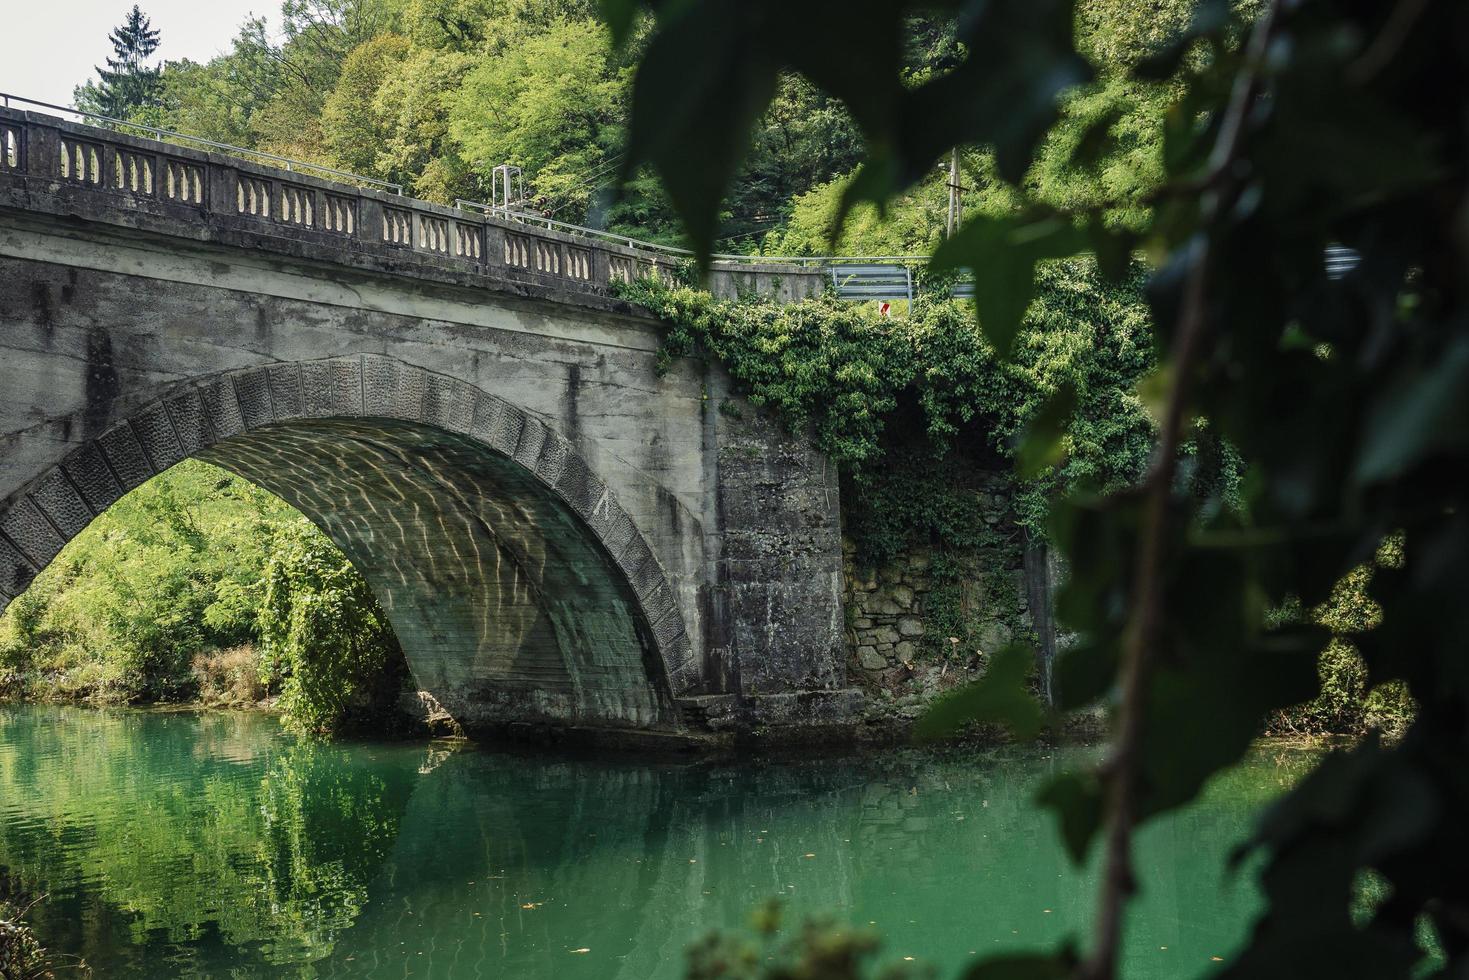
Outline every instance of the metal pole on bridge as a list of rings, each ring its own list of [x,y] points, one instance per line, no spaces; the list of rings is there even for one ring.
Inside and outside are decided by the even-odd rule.
[[[951,153],[948,184],[949,196],[945,238],[952,238],[961,223],[962,215],[961,193],[963,189],[960,183],[959,156],[959,150],[956,146]]]

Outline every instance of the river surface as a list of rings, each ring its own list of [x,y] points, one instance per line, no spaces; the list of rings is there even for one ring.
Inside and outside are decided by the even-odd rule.
[[[31,915],[41,940],[56,953],[83,957],[99,977],[672,978],[682,976],[685,946],[714,927],[745,928],[751,909],[774,895],[784,900],[788,922],[817,913],[880,931],[884,960],[928,962],[949,978],[979,954],[1053,944],[1086,929],[1097,873],[1070,867],[1050,819],[1030,802],[1046,777],[1095,758],[1089,749],[922,753],[756,764],[652,764],[507,753],[435,743],[308,743],[283,735],[274,719],[253,714],[127,711],[0,705],[0,875],[11,887],[48,896]],[[1252,879],[1223,872],[1223,857],[1246,834],[1255,809],[1301,775],[1312,757],[1303,749],[1259,749],[1188,810],[1147,830],[1139,846],[1143,893],[1129,923],[1126,978],[1206,977],[1241,941],[1259,901]]]

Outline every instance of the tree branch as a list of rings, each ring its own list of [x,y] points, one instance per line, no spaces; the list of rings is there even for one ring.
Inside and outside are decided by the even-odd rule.
[[[1117,973],[1125,906],[1137,887],[1131,859],[1131,841],[1138,819],[1140,789],[1139,772],[1146,698],[1164,616],[1164,567],[1171,528],[1170,507],[1179,451],[1197,361],[1208,329],[1208,305],[1215,225],[1232,205],[1239,189],[1234,166],[1241,152],[1245,119],[1258,94],[1262,66],[1284,0],[1273,0],[1251,34],[1245,64],[1234,84],[1207,171],[1219,177],[1205,193],[1198,237],[1184,289],[1171,358],[1172,376],[1154,465],[1144,485],[1144,523],[1134,583],[1130,621],[1124,640],[1118,725],[1114,751],[1106,766],[1109,781],[1109,801],[1103,878],[1099,898],[1093,951],[1077,972],[1080,980],[1113,980]]]

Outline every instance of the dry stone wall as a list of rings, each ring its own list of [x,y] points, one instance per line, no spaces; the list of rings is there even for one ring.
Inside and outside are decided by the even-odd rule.
[[[959,553],[939,542],[912,542],[890,561],[877,566],[864,561],[851,537],[843,539],[844,594],[849,678],[869,695],[869,721],[895,715],[911,717],[936,693],[979,676],[993,653],[1013,640],[1035,638],[1023,561],[1023,531],[1018,527],[1004,476],[991,473],[969,491],[984,523],[992,530],[996,545]]]

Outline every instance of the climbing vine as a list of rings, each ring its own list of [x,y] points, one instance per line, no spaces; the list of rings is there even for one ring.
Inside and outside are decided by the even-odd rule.
[[[1013,576],[1023,539],[985,519],[983,486],[1000,484],[1023,534],[1043,535],[1049,503],[1059,492],[1107,492],[1133,483],[1142,472],[1152,447],[1153,427],[1138,388],[1153,363],[1152,337],[1136,277],[1115,285],[1103,280],[1091,261],[1077,260],[1046,267],[1012,360],[998,358],[964,303],[949,299],[946,281],[929,281],[906,316],[883,317],[870,305],[845,303],[830,295],[784,306],[749,295],[730,302],[687,284],[648,279],[620,286],[621,295],[651,309],[667,323],[659,370],[668,371],[680,357],[711,359],[722,364],[751,403],[768,408],[792,430],[811,430],[817,444],[842,468],[845,531],[854,543],[859,566],[884,566],[915,544],[930,552],[923,646],[932,654],[975,652],[979,625],[965,601],[965,584],[980,581],[987,595],[978,608],[1017,610]],[[1064,388],[1072,394],[1062,456],[1017,475],[1015,447],[1049,399]]]
[[[870,305],[845,303],[830,295],[785,305],[753,297],[725,301],[692,286],[647,279],[617,286],[621,295],[654,311],[667,325],[659,370],[686,356],[721,362],[752,404],[769,408],[792,430],[810,429],[819,447],[865,488],[878,487],[899,449],[916,453],[925,466],[951,455],[1008,464],[1021,435],[1058,390],[1073,392],[1073,409],[1064,421],[1063,453],[1054,466],[1023,480],[1017,488],[1022,524],[1037,533],[1043,530],[1047,500],[1059,491],[1111,491],[1134,483],[1151,453],[1153,428],[1138,387],[1154,362],[1153,341],[1137,275],[1115,285],[1105,282],[1090,260],[1055,262],[1041,271],[1036,298],[1010,360],[999,359],[964,303],[940,295],[919,295],[908,316],[883,317]],[[960,534],[943,481],[927,481],[932,494],[883,494],[891,503],[863,535],[873,557],[891,553],[900,543],[880,538],[926,525],[938,533]]]

